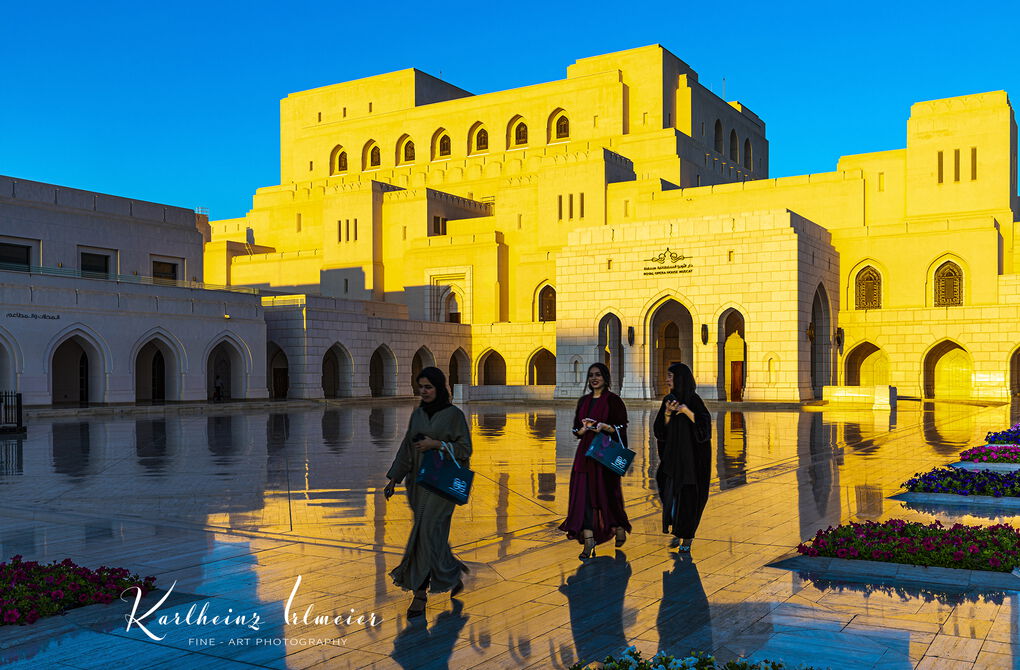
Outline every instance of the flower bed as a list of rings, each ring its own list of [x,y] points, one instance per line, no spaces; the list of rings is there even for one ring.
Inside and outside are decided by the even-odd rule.
[[[951,494],[967,496],[1014,497],[1020,496],[1020,472],[1002,472],[978,471],[956,468],[936,468],[926,473],[919,473],[901,485],[910,493],[934,493]]]
[[[77,565],[69,559],[45,565],[32,561],[23,561],[21,555],[15,555],[10,562],[0,563],[0,625],[30,624],[43,617],[62,613],[70,609],[98,603],[108,604],[117,598],[126,589],[137,585],[145,594],[153,589],[156,577],[141,578],[125,569],[102,566],[95,571]]]
[[[955,568],[1003,572],[1010,572],[1020,564],[1020,530],[1007,525],[979,526],[968,526],[957,524],[947,528],[937,520],[930,524],[893,519],[880,524],[875,522],[851,523],[818,531],[813,539],[798,546],[797,551],[802,555],[881,561],[921,566]]]
[[[996,432],[988,432],[986,436],[986,441],[990,444],[1020,444],[1020,423],[1019,423],[1004,431]]]
[[[705,652],[698,652],[686,657],[676,657],[660,651],[649,659],[642,658],[641,653],[631,646],[618,657],[608,656],[604,661],[588,663],[581,662],[571,666],[569,670],[580,670],[602,668],[606,670],[775,670],[792,670],[793,666],[787,665],[779,661],[766,660],[755,663],[742,659],[721,663]],[[813,670],[805,666],[796,666],[804,670]]]
[[[969,449],[961,453],[960,457],[962,461],[981,463],[1001,463],[1020,464],[1020,445],[1012,444],[988,444]]]

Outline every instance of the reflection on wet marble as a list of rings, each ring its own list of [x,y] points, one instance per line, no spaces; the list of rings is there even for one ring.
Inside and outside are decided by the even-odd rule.
[[[408,596],[391,585],[386,573],[398,562],[412,518],[401,493],[387,503],[380,489],[413,405],[384,401],[266,412],[186,413],[124,418],[85,416],[34,422],[26,438],[0,440],[0,554],[47,561],[69,557],[91,567],[110,563],[155,576],[171,594],[158,612],[259,612],[261,629],[201,623],[162,626],[158,642],[124,626],[129,603],[80,609],[30,627],[0,627],[0,662],[22,667],[103,667],[130,663],[138,667],[409,668],[566,667],[635,645],[644,653],[709,649],[722,659],[744,656],[843,668],[1020,667],[1017,594],[942,593],[916,587],[872,587],[820,580],[765,567],[821,527],[853,519],[938,518],[966,523],[1019,522],[1004,511],[976,512],[907,506],[887,499],[913,473],[952,461],[957,452],[1016,419],[1018,408],[900,402],[898,412],[843,410],[714,412],[714,488],[692,556],[670,553],[660,532],[654,481],[656,450],[649,428],[656,405],[632,403],[629,436],[638,458],[622,485],[635,531],[624,547],[601,546],[597,559],[581,564],[577,546],[554,531],[566,510],[569,470],[576,444],[569,432],[572,407],[481,404],[466,407],[475,443],[473,500],[455,513],[451,542],[472,570],[466,591],[453,603],[447,595],[432,597],[425,620],[407,623]],[[376,615],[379,625],[317,620],[315,615]]]

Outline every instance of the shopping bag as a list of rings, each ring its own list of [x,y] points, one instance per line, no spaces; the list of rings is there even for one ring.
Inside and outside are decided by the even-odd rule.
[[[447,445],[445,449],[429,450],[423,454],[416,482],[433,492],[454,502],[460,506],[467,502],[473,480],[474,473],[466,467],[460,466],[455,459],[451,448]]]
[[[620,427],[616,427],[617,432],[613,435],[601,433],[594,438],[585,455],[595,460],[615,474],[622,476],[627,472],[636,454],[626,447],[619,438]]]

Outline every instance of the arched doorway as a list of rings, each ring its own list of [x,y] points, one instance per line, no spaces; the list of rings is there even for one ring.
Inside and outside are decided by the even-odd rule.
[[[831,339],[832,325],[828,298],[823,285],[818,285],[812,303],[811,319],[808,329],[808,336],[811,346],[810,362],[811,384],[816,399],[820,399],[822,395],[822,387],[832,384],[832,369],[831,360],[832,354]]]
[[[532,356],[528,366],[528,385],[556,385],[556,359],[554,355],[546,349],[540,349]]]
[[[885,386],[889,384],[889,362],[887,354],[877,346],[869,342],[863,342],[850,351],[846,358],[845,385],[866,387],[873,386]]]
[[[85,403],[102,401],[102,393],[103,363],[101,355],[97,348],[81,336],[75,335],[65,341],[55,349],[51,361],[52,402],[56,404],[67,403]]]
[[[598,325],[598,359],[609,368],[613,388],[618,390],[622,388],[624,372],[624,362],[622,336],[622,325],[619,317],[611,313],[603,316]]]
[[[269,385],[269,396],[273,399],[287,399],[289,387],[289,368],[288,359],[284,351],[272,341],[267,344],[267,373]]]
[[[225,340],[220,342],[210,351],[207,361],[207,396],[209,400],[218,401],[244,397],[244,363],[239,351],[230,343]]]
[[[0,391],[17,391],[17,378],[14,354],[0,336]]]
[[[458,348],[453,354],[450,360],[448,378],[452,393],[454,384],[463,384],[470,385],[471,381],[470,376],[470,360],[462,348]]]
[[[336,343],[324,354],[322,364],[322,390],[325,398],[331,398],[350,397],[353,393],[353,362],[351,356],[341,344]]]
[[[972,385],[973,365],[969,353],[957,343],[947,340],[938,344],[929,351],[924,360],[924,398],[945,399],[968,398],[972,396]]]
[[[158,339],[151,339],[137,353],[134,364],[136,402],[161,402],[169,399],[173,400],[177,399],[176,377],[175,372],[177,368],[176,357],[173,351],[162,341]]]
[[[669,390],[665,378],[668,367],[677,362],[682,362],[694,369],[693,342],[693,320],[689,310],[676,300],[670,299],[657,306],[650,321],[651,353],[651,369],[650,374],[651,390],[655,396],[664,396]]]
[[[506,364],[504,359],[496,350],[491,350],[484,354],[479,363],[479,383],[482,385],[506,385]]]
[[[720,397],[732,401],[743,401],[746,378],[746,352],[745,321],[743,315],[735,309],[728,309],[720,316],[718,327],[718,351],[719,369],[718,380]]]
[[[373,353],[370,360],[369,379],[370,392],[373,397],[396,396],[396,360],[391,350],[385,345],[380,345]]]
[[[417,380],[422,370],[427,367],[435,367],[435,359],[428,347],[422,346],[413,356],[411,364],[411,376],[410,383],[413,395],[419,395],[419,389]]]

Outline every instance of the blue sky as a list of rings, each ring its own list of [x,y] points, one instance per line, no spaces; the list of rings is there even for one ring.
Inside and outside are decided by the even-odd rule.
[[[0,174],[190,207],[208,206],[214,219],[241,216],[249,209],[255,188],[279,183],[278,103],[287,93],[414,66],[477,94],[562,78],[574,59],[655,43],[662,44],[697,70],[702,83],[719,93],[726,78],[726,99],[742,101],[767,122],[772,177],[833,170],[840,155],[903,147],[911,102],[1004,88],[1020,100],[1020,54],[1012,37],[1020,18],[1019,3],[884,3],[700,3],[587,5],[534,2],[507,4],[455,3],[223,3],[182,1],[174,3],[51,2],[32,10],[29,3],[8,3],[0,27],[0,55],[6,66],[0,91]],[[639,14],[631,8],[653,7],[657,15]]]

